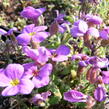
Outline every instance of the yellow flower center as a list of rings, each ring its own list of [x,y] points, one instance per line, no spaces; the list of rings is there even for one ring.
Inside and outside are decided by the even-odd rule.
[[[36,34],[36,32],[33,32],[29,33],[30,36],[32,36]]]
[[[15,80],[10,81],[10,84],[13,86],[15,86],[19,84],[21,82],[17,79],[13,79]]]

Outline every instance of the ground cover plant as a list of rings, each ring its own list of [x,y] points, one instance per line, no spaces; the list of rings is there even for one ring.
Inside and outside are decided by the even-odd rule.
[[[109,53],[108,49],[109,43],[109,10],[108,8],[109,4],[109,0],[15,0],[1,0],[0,3],[0,109],[63,109],[108,109],[109,97]]]

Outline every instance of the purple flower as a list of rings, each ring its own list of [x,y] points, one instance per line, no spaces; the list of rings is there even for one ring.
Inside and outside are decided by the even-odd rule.
[[[100,32],[100,37],[105,40],[108,40],[109,38],[109,27],[107,27],[101,31]]]
[[[90,59],[88,58],[90,57],[85,54],[75,54],[77,55],[73,55],[71,59],[74,61],[75,60],[85,60]]]
[[[34,85],[31,80],[26,77],[25,74],[23,66],[19,64],[9,64],[4,71],[2,70],[3,72],[0,73],[0,87],[7,87],[2,91],[2,95],[5,96],[12,96],[18,94],[30,94],[34,87]]]
[[[96,88],[94,92],[94,96],[97,101],[101,101],[100,102],[105,100],[106,98],[106,92],[104,88],[100,85],[99,84],[97,88]]]
[[[21,34],[17,36],[17,40],[19,44],[24,46],[25,45],[31,44],[30,43],[31,41],[35,41],[35,42],[39,43],[46,39],[49,35],[49,33],[44,31],[48,28],[45,26],[36,26],[36,28],[34,24],[29,24],[31,25],[27,25],[23,30]]]
[[[25,8],[24,8],[22,12],[21,11],[21,15],[22,17],[34,20],[35,19],[36,21],[38,17],[42,15],[43,11],[44,13],[46,9],[44,8],[42,8],[36,9],[30,6],[29,6]]]
[[[109,84],[109,71],[103,71],[101,72],[102,74],[103,83],[108,84]]]
[[[29,64],[25,64],[23,65],[25,70],[26,77],[30,78],[31,76],[32,78],[32,82],[33,82],[35,87],[38,88],[40,88],[44,86],[48,85],[49,81],[50,81],[49,76],[51,74],[52,70],[52,64],[48,63],[49,64],[46,64],[39,69],[38,67],[37,69],[37,66],[33,64],[32,66],[32,63],[27,63]]]
[[[45,92],[44,92],[40,94],[36,94],[31,100],[32,103],[37,104],[35,103],[46,101],[51,94],[51,92],[49,91]]]
[[[99,36],[99,32],[96,28],[92,27],[90,27],[87,32],[87,35],[94,36],[92,37],[98,38]]]
[[[78,37],[82,36],[87,32],[88,28],[88,26],[86,22],[82,20],[79,20],[74,23],[74,27],[72,28],[71,29],[71,35],[74,37]]]
[[[44,47],[40,47],[37,49],[31,49],[30,47],[26,46],[23,47],[23,52],[29,57],[36,62],[37,62],[41,64],[42,64],[46,63],[51,56],[51,54],[49,50],[48,50]]]
[[[7,34],[7,30],[6,32],[5,30],[0,28],[0,35],[3,35]]]
[[[59,14],[59,11],[57,9],[56,12],[57,17],[55,18],[55,22],[56,21],[60,24],[64,23],[65,22],[64,17],[67,15],[63,14]]]
[[[57,27],[59,27],[59,32],[63,34],[64,33],[67,31],[67,26],[71,25],[70,24],[69,22],[64,22],[66,23],[63,23]]]
[[[64,100],[71,102],[86,102],[88,97],[88,96],[83,94],[83,93],[75,90],[71,90],[69,91],[64,93]]]
[[[108,66],[109,64],[109,62],[107,58],[100,58],[96,56],[92,56],[94,57],[90,57],[88,62],[94,66],[100,68],[104,68]]]
[[[56,50],[50,50],[52,54],[52,60],[54,61],[61,62],[67,60],[68,60],[68,55],[70,52],[70,48],[68,46],[64,45],[60,45]]]
[[[89,23],[93,24],[100,25],[103,21],[100,17],[95,15],[87,14],[85,17],[88,22]]]
[[[75,60],[79,60],[79,65],[82,67],[86,67],[89,63],[88,62],[89,56],[88,56],[84,54],[75,54],[77,55],[73,55],[71,59],[74,61]]]

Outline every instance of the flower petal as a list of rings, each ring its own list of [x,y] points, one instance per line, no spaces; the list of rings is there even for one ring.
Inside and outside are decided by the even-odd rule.
[[[33,41],[40,42],[44,41],[49,35],[49,33],[47,32],[37,32],[36,35],[35,34],[32,38]]]
[[[31,80],[30,80],[27,78],[23,78],[20,83],[19,86],[21,95],[22,94],[30,94],[32,91],[34,87],[34,85]]]
[[[86,100],[87,96],[80,92],[75,90],[71,90],[69,91],[64,93],[64,100],[66,100],[70,102],[86,102],[87,98]]]
[[[39,76],[42,77],[49,76],[51,74],[53,66],[52,68],[52,64],[48,63],[50,64],[46,64],[40,69],[39,74]]]
[[[30,35],[26,33],[21,33],[23,34],[18,35],[16,39],[17,39],[18,43],[19,44],[25,46],[29,44],[31,39],[31,36]]]
[[[40,88],[45,86],[48,85],[49,81],[49,77],[48,76],[46,77],[40,78],[42,77],[36,76],[38,77],[33,77],[33,79],[32,80],[36,88]]]
[[[94,94],[94,96],[97,101],[104,101],[106,97],[106,93],[105,89],[101,86],[99,86],[95,89]]]
[[[24,69],[22,65],[18,64],[9,64],[6,69],[5,72],[6,76],[11,79],[20,79],[22,76],[24,72]]]
[[[70,48],[68,46],[64,45],[61,45],[57,48],[56,53],[56,54],[61,55],[68,55],[70,52]]]
[[[0,69],[0,87],[4,87],[9,86],[10,79],[5,75],[4,70],[5,69]]]
[[[12,87],[14,86],[9,86],[3,90],[2,93],[3,96],[13,96],[19,93],[19,87],[16,86]]]

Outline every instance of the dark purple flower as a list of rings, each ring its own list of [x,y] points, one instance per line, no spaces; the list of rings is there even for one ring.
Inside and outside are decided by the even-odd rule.
[[[63,34],[63,33],[67,31],[67,26],[71,25],[70,24],[69,22],[64,22],[66,23],[63,23],[57,27],[59,27],[59,32]]]
[[[55,18],[55,22],[56,21],[60,24],[64,23],[65,22],[64,17],[67,15],[63,14],[60,14],[58,10],[56,10],[56,13],[57,17]]]
[[[104,88],[100,85],[99,84],[97,88],[96,88],[94,92],[94,96],[97,101],[101,101],[100,102],[105,100],[106,98],[106,92]]]
[[[25,74],[23,66],[19,64],[9,64],[4,71],[3,69],[1,73],[0,71],[0,87],[7,87],[2,91],[2,95],[5,96],[11,96],[19,94],[30,94],[34,87],[34,85],[30,79],[25,76]]]
[[[47,29],[47,26],[36,26],[36,28],[34,24],[29,24],[31,25],[27,25],[23,30],[21,34],[17,36],[17,40],[19,44],[24,46],[25,45],[31,44],[29,43],[32,41],[36,41],[34,42],[39,43],[46,39],[49,35],[49,33],[44,31]]]
[[[87,14],[85,17],[88,22],[89,23],[93,24],[100,25],[103,21],[100,17],[95,15]]]
[[[105,40],[108,40],[109,38],[109,27],[107,27],[101,31],[100,32],[100,37]]]
[[[24,8],[22,12],[21,11],[21,16],[25,18],[32,19],[32,20],[36,19],[40,16],[41,16],[44,11],[45,13],[45,10],[47,9],[43,8],[36,9],[30,6],[29,6],[25,8]]]
[[[64,61],[68,59],[68,56],[70,52],[70,48],[68,46],[64,45],[60,45],[56,50],[50,50],[52,55],[52,60],[55,61],[60,62]]]
[[[88,96],[83,94],[83,93],[75,90],[71,90],[69,91],[64,93],[64,100],[71,102],[86,102],[88,97]]]

